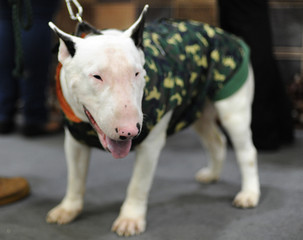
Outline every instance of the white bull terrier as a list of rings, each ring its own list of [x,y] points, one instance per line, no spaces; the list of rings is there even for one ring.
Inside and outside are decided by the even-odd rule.
[[[137,153],[133,174],[127,190],[127,195],[118,217],[113,224],[112,230],[119,235],[129,236],[144,232],[146,225],[146,217],[148,197],[159,156],[168,135],[178,131],[192,124],[199,135],[203,144],[209,153],[209,165],[198,171],[195,179],[200,182],[208,183],[219,179],[226,150],[226,140],[216,123],[217,116],[231,139],[241,171],[242,179],[241,191],[237,194],[233,202],[235,206],[242,208],[254,207],[258,204],[260,193],[257,165],[257,152],[252,142],[250,126],[254,83],[252,70],[249,66],[249,49],[240,39],[217,28],[193,21],[162,20],[144,27],[144,21],[148,6],[146,6],[137,21],[127,31],[109,30],[101,31],[92,29],[92,33],[83,38],[70,35],[57,28],[53,23],[48,24],[60,38],[58,60],[63,65],[59,73],[59,98],[66,117],[65,148],[68,170],[68,183],[66,195],[60,204],[49,212],[47,218],[47,222],[62,224],[69,223],[82,212],[86,178],[90,154],[90,146],[97,146],[110,152],[114,158],[121,158],[126,156],[133,147]]]

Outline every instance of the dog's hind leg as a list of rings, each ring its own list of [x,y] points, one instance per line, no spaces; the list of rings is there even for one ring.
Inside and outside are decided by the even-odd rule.
[[[236,155],[240,169],[242,178],[242,182],[241,191],[236,196],[233,202],[235,206],[243,208],[255,207],[258,203],[260,195],[260,188],[257,164],[257,152],[252,141],[252,135],[250,127],[251,121],[251,104],[252,104],[254,84],[252,71],[251,71],[246,82],[240,89],[240,90],[230,97],[226,99],[216,102],[215,106],[218,112],[222,124],[227,131],[231,139]]]
[[[147,205],[149,192],[151,187],[154,174],[160,153],[166,142],[166,131],[172,112],[168,112],[152,130],[145,140],[140,144],[136,150],[137,153],[136,160],[131,180],[127,190],[127,196],[122,206],[118,217],[113,224],[112,231],[114,231],[121,236],[129,236],[141,233],[145,231],[146,222],[145,218],[146,218]]]
[[[208,159],[208,166],[199,170],[195,177],[197,181],[204,183],[208,183],[213,182],[218,180],[220,176],[223,163],[225,158],[226,152],[226,140],[224,135],[223,135],[216,122],[217,113],[212,103],[207,101],[203,112],[200,118],[195,122],[193,126],[199,135],[201,143],[205,148]]]
[[[61,203],[50,211],[47,216],[47,222],[52,223],[65,224],[70,222],[79,215],[82,210],[83,206],[83,202],[87,172],[89,162],[90,154],[90,148],[87,146],[80,143],[73,138],[68,130],[65,130],[65,153],[67,162],[68,176],[68,181],[66,194],[64,198]]]

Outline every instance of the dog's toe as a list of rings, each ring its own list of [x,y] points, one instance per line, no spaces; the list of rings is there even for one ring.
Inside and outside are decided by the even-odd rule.
[[[254,192],[242,191],[241,190],[236,196],[233,202],[233,204],[235,207],[242,208],[252,208],[258,205],[259,200],[259,196],[260,194]]]
[[[66,224],[70,222],[76,218],[79,214],[82,211],[80,210],[67,210],[60,206],[58,206],[53,209],[47,214],[46,221],[49,223]]]
[[[197,181],[201,183],[210,183],[218,181],[218,176],[212,172],[209,168],[204,168],[200,169],[196,174],[195,177],[196,181]]]
[[[141,217],[134,219],[122,217],[118,217],[113,224],[112,229],[112,231],[116,232],[119,236],[130,236],[137,235],[145,231],[145,225],[146,227],[145,219],[142,217]]]

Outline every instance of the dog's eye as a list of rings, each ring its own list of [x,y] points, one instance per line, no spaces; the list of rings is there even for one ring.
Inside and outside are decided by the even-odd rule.
[[[93,77],[99,80],[103,81],[101,77],[102,76],[97,75],[93,75]]]
[[[136,78],[139,74],[139,72],[136,72],[135,74]]]

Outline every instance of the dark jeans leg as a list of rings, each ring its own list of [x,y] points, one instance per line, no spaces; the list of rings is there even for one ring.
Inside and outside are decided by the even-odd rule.
[[[23,102],[23,109],[25,124],[42,124],[46,122],[48,118],[48,109],[47,104],[49,80],[49,70],[51,59],[51,40],[52,38],[51,31],[48,25],[48,21],[50,21],[57,8],[57,1],[51,1],[47,6],[36,4],[33,0],[34,23],[32,27],[29,31],[23,31],[22,37],[23,43],[25,63],[25,78],[20,79],[21,93],[21,98]]]
[[[11,20],[1,15],[4,11],[4,9],[0,10],[0,121],[8,121],[13,120],[18,92],[18,87],[17,80],[12,77],[12,73],[14,61],[14,48],[12,27]]]

